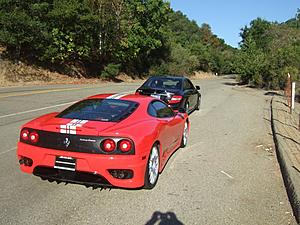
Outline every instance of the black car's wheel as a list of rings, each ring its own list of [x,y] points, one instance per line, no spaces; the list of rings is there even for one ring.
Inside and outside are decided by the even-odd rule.
[[[201,97],[199,95],[197,103],[196,110],[200,110],[201,101]]]
[[[159,175],[159,166],[160,162],[159,153],[159,146],[158,144],[154,144],[151,149],[146,168],[145,175],[145,179],[144,188],[146,189],[150,189],[154,188],[157,182]]]
[[[189,102],[186,100],[185,104],[184,109],[188,114],[189,111]]]
[[[186,147],[188,139],[189,127],[188,121],[186,121],[184,125],[183,133],[182,136],[181,145],[180,147],[182,148]]]

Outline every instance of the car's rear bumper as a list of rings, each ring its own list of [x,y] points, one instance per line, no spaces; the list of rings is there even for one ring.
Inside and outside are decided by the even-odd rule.
[[[20,165],[20,169],[24,172],[28,173],[32,173],[45,179],[62,181],[72,183],[87,184],[93,186],[112,186],[126,188],[138,188],[144,186],[144,177],[147,161],[147,157],[139,155],[104,155],[84,153],[62,151],[42,148],[26,144],[19,142],[18,145],[17,155],[19,160],[23,157],[31,158],[33,162],[31,166]],[[71,157],[76,159],[76,171],[67,171],[54,168],[56,156]],[[133,177],[129,179],[120,179],[113,177],[109,171],[107,171],[112,169],[115,170],[131,170],[133,173]]]

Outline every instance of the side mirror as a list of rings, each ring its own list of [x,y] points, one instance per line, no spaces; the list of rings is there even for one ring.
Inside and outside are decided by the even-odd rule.
[[[201,89],[200,86],[197,85],[195,86],[197,90],[200,90]]]

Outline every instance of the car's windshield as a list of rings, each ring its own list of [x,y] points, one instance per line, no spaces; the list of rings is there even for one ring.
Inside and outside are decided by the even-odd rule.
[[[79,102],[71,106],[56,116],[59,118],[77,119],[84,120],[88,120],[108,122],[117,122],[122,120],[126,118],[133,113],[138,106],[138,103],[130,101],[125,100],[113,99],[88,99]]]
[[[160,89],[173,90],[177,90],[181,89],[182,83],[181,79],[172,78],[160,77],[154,77],[152,78],[151,78],[144,83],[142,87],[149,88]]]

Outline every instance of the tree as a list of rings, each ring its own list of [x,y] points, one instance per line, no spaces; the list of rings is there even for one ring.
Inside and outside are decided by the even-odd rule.
[[[271,41],[270,38],[267,33],[270,28],[271,28],[272,24],[269,22],[260,18],[258,18],[250,22],[250,27],[245,26],[241,31],[240,35],[242,38],[241,46],[242,45],[247,43],[244,42],[248,39],[246,38],[251,38],[255,43],[257,47],[262,49],[266,50],[268,43]]]
[[[21,57],[36,49],[41,49],[41,40],[44,40],[47,35],[47,27],[44,21],[42,20],[43,14],[49,10],[49,6],[46,2],[42,3],[33,3],[36,1],[22,1],[14,0],[10,1],[0,0],[0,44],[7,46],[9,54],[13,57],[19,58]]]
[[[250,82],[257,86],[276,89],[284,87],[286,75],[288,72],[293,74],[293,79],[299,79],[297,72],[300,70],[300,58],[299,54],[300,44],[300,30],[289,21],[283,24],[273,23],[258,18],[250,23],[250,27],[243,28],[241,34],[242,39],[240,52],[237,59],[237,71],[240,75],[241,80],[246,83]]]

